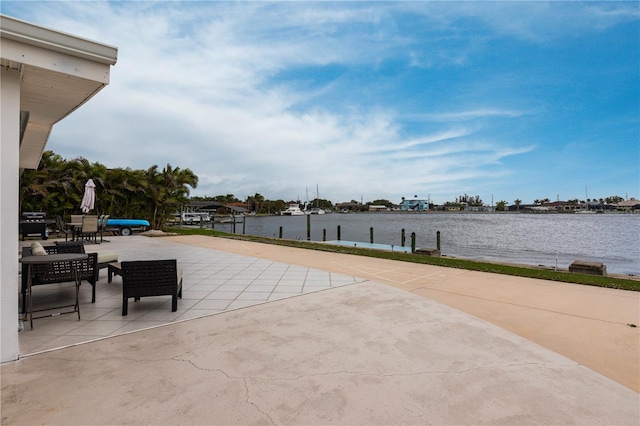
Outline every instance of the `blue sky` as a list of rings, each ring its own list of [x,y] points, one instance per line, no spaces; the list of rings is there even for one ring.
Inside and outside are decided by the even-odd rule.
[[[4,2],[0,6],[3,14],[118,47],[118,63],[112,68],[111,83],[92,100],[54,127],[47,148],[69,159],[80,156],[113,167],[147,168],[153,165],[191,168],[201,179],[191,195],[235,194],[240,200],[258,192],[269,199],[314,198],[317,187],[321,197],[334,201],[387,199],[397,203],[415,195],[441,204],[463,194],[478,195],[488,204],[499,201],[585,198],[585,186],[591,199],[615,195],[640,198],[640,7],[638,2],[170,2]]]

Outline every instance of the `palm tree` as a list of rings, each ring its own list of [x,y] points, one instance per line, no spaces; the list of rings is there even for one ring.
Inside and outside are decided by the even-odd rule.
[[[147,170],[145,186],[147,190],[148,212],[152,228],[157,229],[161,228],[172,214],[178,210],[180,205],[188,202],[189,189],[186,186],[197,187],[198,177],[189,169],[172,168],[171,164],[167,164],[160,174],[158,171],[158,166],[155,165]]]
[[[522,201],[520,199],[516,199],[514,202],[514,206],[515,204],[517,209],[519,212],[519,208]]]
[[[72,212],[79,207],[84,188],[84,182],[80,183],[80,181],[76,176],[80,168],[77,162],[68,162],[58,155],[50,151],[44,151],[38,170],[25,170],[20,179],[20,202],[22,211],[44,211],[50,216],[65,216],[67,212]]]
[[[25,170],[20,177],[20,203],[22,211],[44,211],[51,216],[65,216],[78,211],[86,182],[91,177],[97,185],[96,213],[109,213],[112,217],[143,218],[150,220],[155,228],[161,227],[169,216],[175,212],[181,204],[186,204],[189,193],[188,186],[196,187],[199,178],[189,169],[173,168],[169,165],[159,173],[157,165],[145,170],[117,169],[108,169],[100,163],[91,163],[83,157],[68,161],[50,151],[44,151],[38,170]]]
[[[252,197],[251,197],[254,204],[254,208],[253,210],[257,213],[261,212],[260,211],[261,205],[264,203],[265,199],[261,194],[257,193]]]

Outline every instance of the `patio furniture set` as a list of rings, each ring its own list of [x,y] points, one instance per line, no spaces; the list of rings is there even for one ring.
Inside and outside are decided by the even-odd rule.
[[[95,303],[96,290],[100,269],[108,268],[109,280],[111,284],[113,274],[121,275],[123,296],[122,315],[126,316],[128,312],[128,299],[133,297],[136,302],[142,297],[171,295],[172,299],[172,312],[177,311],[177,299],[182,297],[182,272],[175,259],[159,260],[146,260],[118,262],[118,253],[86,253],[83,241],[57,242],[53,245],[44,246],[38,242],[33,242],[30,247],[24,247],[20,261],[22,265],[22,278],[21,287],[23,320],[28,320],[33,330],[33,319],[76,312],[80,321],[79,288],[83,280],[92,285],[92,303]],[[67,282],[75,283],[75,304],[34,310],[32,304],[32,291],[35,286]],[[46,315],[34,317],[35,312],[56,311]],[[73,307],[72,311],[59,312],[59,309]]]
[[[74,241],[78,240],[95,243],[110,242],[103,237],[109,232],[113,235],[129,236],[136,231],[147,231],[150,227],[149,221],[144,219],[113,219],[108,214],[96,215],[71,215],[67,222],[60,216],[56,216],[55,219],[47,219],[45,212],[22,212],[22,218],[19,222],[21,238],[22,242],[28,237],[38,237],[42,240],[48,240],[50,231],[55,232],[60,236],[64,235],[66,241]]]

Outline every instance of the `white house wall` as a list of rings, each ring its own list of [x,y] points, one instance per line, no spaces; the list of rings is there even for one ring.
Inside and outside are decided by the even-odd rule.
[[[0,76],[0,198],[0,299],[1,362],[16,360],[18,356],[18,305],[17,301],[18,281],[18,228],[19,154],[20,77],[18,70],[2,68]]]

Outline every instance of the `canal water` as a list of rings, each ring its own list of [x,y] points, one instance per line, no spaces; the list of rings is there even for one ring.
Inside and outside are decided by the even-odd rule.
[[[340,240],[369,243],[372,227],[374,243],[399,246],[403,228],[406,236],[405,246],[411,246],[411,234],[416,233],[416,248],[436,248],[438,230],[441,235],[441,252],[442,256],[548,266],[566,269],[575,260],[603,262],[610,273],[634,275],[640,275],[640,214],[548,214],[454,213],[375,213],[337,214],[311,215],[311,241],[322,241],[326,231],[326,241],[338,239],[337,230],[340,225]],[[281,226],[283,238],[307,240],[307,216],[271,216],[261,217],[249,216],[244,218],[245,223],[235,223],[236,234],[244,232],[249,235],[279,237]],[[215,229],[232,233],[232,225],[215,223]]]

